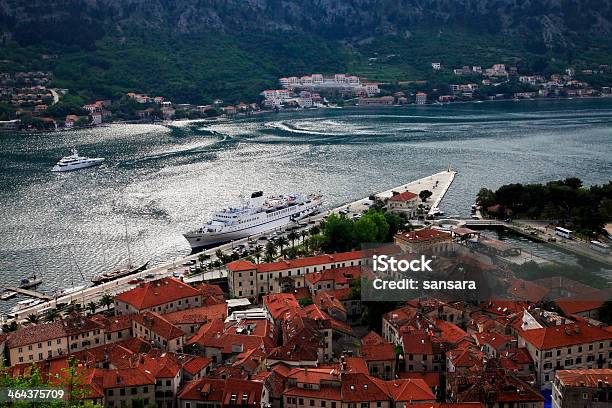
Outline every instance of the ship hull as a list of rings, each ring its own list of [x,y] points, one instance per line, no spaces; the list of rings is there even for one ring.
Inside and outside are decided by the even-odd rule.
[[[304,209],[298,213],[288,214],[287,216],[278,218],[270,221],[238,230],[214,233],[210,232],[204,233],[195,231],[184,234],[192,249],[207,247],[217,244],[221,244],[245,238],[262,233],[272,231],[276,229],[290,224],[296,220],[309,216],[318,211],[321,205],[321,201]]]
[[[149,262],[148,262],[136,268],[130,269],[112,276],[113,277],[97,276],[91,280],[94,285],[99,285],[105,283],[110,282],[123,277],[129,276],[136,273],[144,271],[147,267]]]
[[[90,159],[90,161],[71,165],[62,166],[56,165],[52,168],[51,172],[67,172],[87,168],[97,166],[102,164],[104,160],[103,158],[98,158],[94,159]]]

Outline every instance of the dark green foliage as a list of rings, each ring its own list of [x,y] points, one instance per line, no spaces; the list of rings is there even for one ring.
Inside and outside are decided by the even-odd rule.
[[[612,182],[601,186],[582,187],[582,181],[576,178],[567,179],[550,182],[544,185],[540,184],[515,184],[503,185],[496,192],[483,188],[478,194],[477,199],[483,207],[484,211],[493,204],[501,205],[501,211],[491,215],[502,216],[511,216],[517,218],[544,219],[554,221],[590,236],[594,233],[599,233],[605,223],[612,221]]]
[[[322,234],[324,238],[324,243],[323,248],[327,253],[349,251],[359,247],[364,244],[373,243],[377,243],[392,242],[394,234],[403,228],[405,223],[404,219],[394,214],[388,213],[375,208],[372,208],[364,213],[361,218],[355,221],[346,217],[347,216],[333,214],[328,217],[322,225]]]

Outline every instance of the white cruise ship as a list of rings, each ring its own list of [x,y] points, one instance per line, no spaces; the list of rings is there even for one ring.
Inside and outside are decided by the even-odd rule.
[[[259,233],[281,227],[299,219],[317,212],[322,204],[321,195],[309,195],[293,194],[264,198],[262,190],[252,194],[250,199],[240,208],[228,208],[215,213],[212,220],[203,225],[200,229],[183,234],[193,248],[197,248],[244,238]]]
[[[51,172],[63,172],[81,169],[99,165],[106,159],[102,158],[92,158],[79,156],[79,155],[76,149],[72,149],[72,154],[64,157],[52,168]]]

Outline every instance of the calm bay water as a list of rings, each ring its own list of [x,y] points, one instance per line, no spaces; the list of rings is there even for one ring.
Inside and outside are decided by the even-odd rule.
[[[612,99],[594,100],[508,102],[396,108],[355,108],[261,115],[256,117],[211,123],[179,122],[168,126],[154,125],[115,125],[97,129],[29,135],[19,134],[0,134],[0,286],[15,284],[20,278],[35,272],[43,276],[45,282],[40,289],[51,293],[58,288],[76,285],[125,261],[127,254],[125,235],[126,224],[134,261],[166,261],[191,252],[181,233],[208,219],[214,210],[237,203],[239,194],[263,189],[266,193],[321,192],[330,207],[446,169],[449,164],[459,173],[441,206],[450,215],[467,215],[480,186],[494,188],[509,182],[541,182],[573,176],[581,177],[587,185],[607,182],[612,174]],[[74,146],[84,155],[108,158],[102,167],[56,175],[48,170]]]

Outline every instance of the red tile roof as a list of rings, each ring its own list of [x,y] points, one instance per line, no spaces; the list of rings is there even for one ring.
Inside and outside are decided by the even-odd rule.
[[[371,330],[368,334],[361,339],[361,343],[364,345],[372,345],[381,344],[385,342],[385,340],[377,333]]]
[[[343,403],[385,401],[389,399],[389,391],[385,382],[374,377],[359,373],[353,374],[345,374],[342,380],[342,399]]]
[[[346,367],[346,373],[357,373],[370,374],[365,359],[361,357],[345,357]]]
[[[568,315],[589,311],[601,308],[607,300],[610,300],[611,296],[610,292],[601,291],[598,291],[587,294],[583,294],[572,297],[556,299],[555,302],[567,316]]]
[[[238,272],[256,270],[258,266],[249,261],[238,259],[240,260],[233,261],[229,263],[226,265],[229,271],[234,272]]]
[[[210,358],[199,356],[197,356],[192,358],[183,365],[183,369],[190,374],[194,375],[198,373],[210,364],[212,360]]]
[[[409,201],[418,197],[418,195],[409,191],[406,191],[399,194],[394,195],[388,199],[390,200],[388,201],[400,201],[402,202]]]
[[[132,327],[132,314],[123,315],[107,317],[101,314],[96,314],[90,318],[104,325],[105,330],[107,333],[114,332],[131,329]]]
[[[175,325],[184,324],[202,324],[214,319],[220,319],[224,320],[227,316],[227,303],[221,303],[219,304],[210,305],[192,308],[184,310],[168,313],[162,315],[167,321]]]
[[[277,293],[263,296],[263,302],[265,306],[274,320],[280,319],[284,315],[289,312],[294,312],[300,309],[300,306],[297,300],[293,294],[285,293]]]
[[[510,285],[507,290],[508,295],[509,295],[514,299],[522,300],[531,302],[536,303],[542,300],[550,291],[550,289],[539,285],[533,282],[528,281],[520,279],[510,279]]]
[[[128,291],[122,293],[116,296],[115,300],[132,305],[138,310],[145,309],[191,297],[201,296],[201,293],[196,289],[176,279],[170,277],[144,283]]]
[[[102,385],[104,389],[148,385],[154,385],[156,381],[153,375],[151,374],[136,368],[123,368],[125,369],[104,370],[102,373]]]
[[[589,369],[567,370],[557,370],[556,375],[564,386],[584,387],[593,388],[601,387],[601,384],[605,384],[608,388],[612,382],[612,369],[608,368],[609,369]]]
[[[181,364],[179,362],[178,356],[173,353],[161,353],[161,355],[157,355],[154,353],[151,355],[143,355],[139,356],[138,362],[136,367],[153,375],[156,379],[165,378],[175,378],[181,368]]]
[[[334,263],[338,263],[354,261],[370,258],[372,254],[387,253],[395,253],[399,252],[399,248],[394,245],[389,245],[373,249],[353,251],[339,253],[319,255],[317,256],[277,261],[279,262],[257,264],[257,272],[269,272],[278,271],[295,268],[303,268],[311,266]]]
[[[571,324],[567,324],[537,329],[527,330],[519,332],[519,336],[537,348],[545,350],[574,345],[589,343],[606,340],[612,340],[612,333],[602,328],[594,326],[584,322],[578,322]]]
[[[428,241],[433,239],[446,238],[450,238],[451,234],[437,229],[431,228],[426,228],[416,231],[412,231],[400,233],[396,235],[405,241],[414,242],[423,242]]]
[[[395,361],[396,356],[395,347],[392,343],[382,343],[381,344],[369,345],[366,344],[362,345],[360,352],[367,362],[375,361]]]
[[[401,372],[398,376],[402,379],[420,379],[424,381],[431,388],[440,387],[440,372]]]
[[[157,313],[147,311],[140,314],[135,314],[133,317],[133,321],[137,322],[167,340],[171,340],[182,336],[186,333]]]
[[[392,398],[396,402],[404,402],[435,401],[436,397],[431,390],[427,383],[421,379],[397,379],[399,380],[388,381],[386,382],[388,387],[389,392]]]
[[[496,350],[500,350],[513,340],[509,337],[504,335],[496,332],[483,332],[481,333],[477,333],[473,335],[479,345],[484,344],[490,345],[492,347]]]
[[[6,342],[7,348],[21,347],[22,346],[61,338],[67,336],[66,330],[62,321],[59,320],[51,323],[34,324],[20,327],[14,332],[9,333]]]
[[[182,391],[178,394],[178,398],[182,400],[187,400],[208,401],[221,403],[223,399],[223,391],[225,383],[225,380],[204,377],[200,379],[189,382],[183,387]]]
[[[422,333],[413,333],[411,334],[402,336],[402,341],[403,349],[405,354],[420,354],[433,355],[433,350],[432,343],[429,335]]]
[[[347,267],[333,268],[318,272],[309,273],[305,275],[305,278],[310,284],[315,285],[322,281],[334,281],[336,285],[345,285],[359,278],[361,274],[361,266],[349,266]]]

